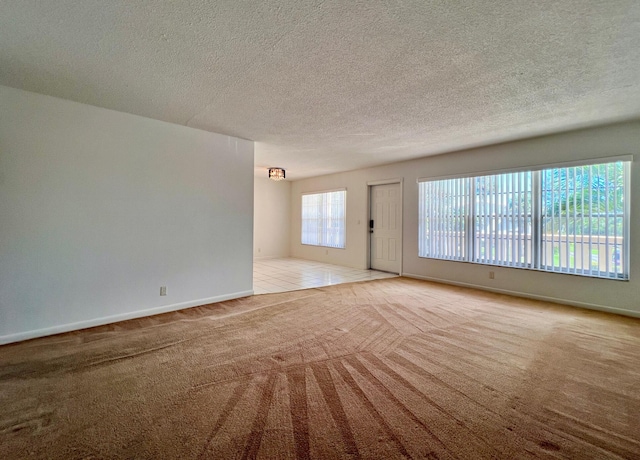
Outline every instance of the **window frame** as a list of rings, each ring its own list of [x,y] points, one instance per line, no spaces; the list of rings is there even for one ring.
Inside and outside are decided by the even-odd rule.
[[[473,174],[467,174],[422,178],[418,178],[418,206],[419,210],[418,237],[418,258],[452,261],[502,267],[533,270],[551,273],[558,273],[595,278],[628,281],[630,277],[630,235],[631,207],[630,203],[631,189],[630,179],[633,160],[633,155],[618,156],[551,164],[538,165],[531,167],[478,172]],[[622,238],[621,249],[617,253],[622,259],[621,268],[609,268],[608,258],[605,262],[608,271],[594,270],[590,261],[590,268],[584,269],[584,259],[580,268],[575,264],[562,268],[543,264],[543,247],[545,243],[543,236],[543,192],[541,188],[545,171],[567,168],[589,167],[611,165],[622,161],[622,191],[623,209],[618,212],[615,207],[613,211],[614,227],[621,212],[622,232],[618,236]],[[476,181],[480,178],[504,175],[512,173],[531,173],[531,179],[531,205],[531,262],[526,264],[517,264],[512,261],[507,263],[495,263],[477,260],[476,255],[476,241],[478,237],[476,227]],[[439,257],[435,255],[424,255],[423,251],[425,235],[423,226],[424,202],[424,183],[448,180],[450,179],[466,179],[469,195],[467,196],[465,238],[466,246],[463,257]],[[610,243],[608,235],[604,247],[607,253],[612,246],[614,251],[618,246],[616,240]],[[575,181],[572,188],[567,185],[567,191],[577,189]],[[569,253],[569,234],[567,234],[566,249]],[[589,233],[589,240],[601,235]],[[573,250],[574,261],[576,256],[575,241]],[[606,219],[611,218],[607,209]],[[584,210],[580,216],[584,220]],[[560,214],[556,215],[551,215],[560,219]],[[581,234],[581,242],[586,238]],[[584,245],[580,248],[584,252]]]
[[[347,188],[339,188],[339,189],[305,192],[301,193],[300,207],[301,211],[301,219],[300,244],[306,246],[321,247],[335,249],[346,249],[347,241]],[[336,220],[342,220],[342,225],[340,228],[343,234],[337,239],[342,241],[342,246],[328,244],[329,236],[328,227],[324,226],[319,234],[320,243],[305,242],[305,197],[314,196],[322,196],[323,200],[327,195],[336,193],[339,192],[344,193],[342,201],[343,202],[342,217],[338,217]],[[322,221],[328,218],[322,215],[318,220]]]

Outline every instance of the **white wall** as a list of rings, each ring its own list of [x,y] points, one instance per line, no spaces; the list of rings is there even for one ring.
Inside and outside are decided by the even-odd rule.
[[[367,227],[368,211],[367,182],[398,178],[403,179],[403,275],[438,280],[532,297],[543,298],[591,308],[610,310],[640,316],[640,211],[640,168],[637,155],[631,171],[631,281],[609,280],[510,268],[492,267],[467,263],[418,258],[418,178],[470,173],[628,154],[637,154],[640,147],[640,121],[620,124],[480,148],[373,168],[296,181],[292,183],[291,200],[291,256],[360,268],[368,268],[368,234]],[[334,189],[347,187],[347,248],[343,250],[300,245],[300,202],[302,193]],[[495,280],[488,279],[489,270],[495,271]]]
[[[274,181],[267,178],[256,178],[254,180],[254,240],[253,253],[254,259],[290,257],[290,221],[291,209],[290,205],[291,189],[291,181]]]
[[[253,142],[243,140],[0,86],[0,343],[12,341],[252,294],[253,171]],[[159,296],[159,286],[167,286],[167,297]]]

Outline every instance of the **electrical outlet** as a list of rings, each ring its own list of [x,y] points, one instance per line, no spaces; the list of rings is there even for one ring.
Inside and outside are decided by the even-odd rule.
[[[166,286],[161,286],[160,289],[160,296],[165,296],[168,294],[166,293],[167,289]]]
[[[489,279],[495,279],[495,273],[494,271],[490,271],[489,274]]]

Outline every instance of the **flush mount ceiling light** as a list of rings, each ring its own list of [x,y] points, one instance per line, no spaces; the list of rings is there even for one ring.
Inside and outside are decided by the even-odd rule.
[[[275,168],[269,168],[269,178],[275,181],[279,181],[285,179],[285,170],[282,168],[273,167]]]

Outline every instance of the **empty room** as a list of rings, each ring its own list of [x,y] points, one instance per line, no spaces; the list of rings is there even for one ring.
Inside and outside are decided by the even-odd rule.
[[[635,0],[560,0],[555,2],[329,1],[22,0],[0,2],[0,459],[401,459],[640,458],[640,45],[640,3]]]

